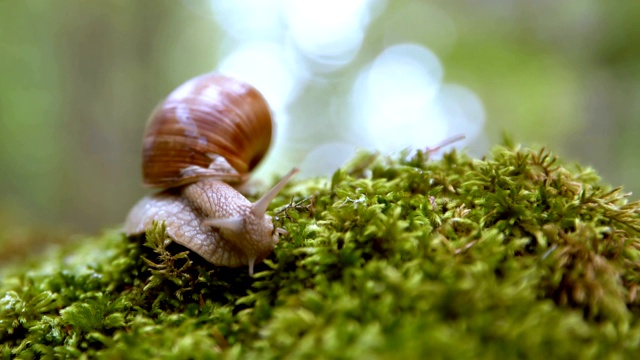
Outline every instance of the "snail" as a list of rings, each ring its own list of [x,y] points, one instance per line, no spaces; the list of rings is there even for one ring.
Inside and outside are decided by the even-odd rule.
[[[270,254],[285,230],[274,227],[270,216],[266,215],[267,207],[277,194],[298,171],[295,167],[260,199],[252,203],[233,187],[245,183],[249,173],[262,159],[269,148],[273,126],[269,108],[261,94],[249,84],[212,72],[192,79],[177,88],[154,110],[147,123],[143,143],[143,181],[146,186],[166,189],[158,193],[143,198],[130,210],[123,229],[128,236],[139,235],[151,228],[154,221],[165,221],[168,237],[195,252],[216,266],[239,267],[247,265],[252,276],[254,266]]]

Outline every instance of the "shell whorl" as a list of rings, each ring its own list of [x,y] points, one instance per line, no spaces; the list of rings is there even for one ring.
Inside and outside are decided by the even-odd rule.
[[[215,73],[210,73],[191,79],[172,92],[154,111],[148,121],[143,142],[143,181],[146,186],[166,188],[185,184],[196,181],[200,177],[216,177],[232,183],[245,181],[247,174],[261,161],[268,149],[271,141],[273,125],[269,108],[263,96],[252,86],[241,81]],[[218,160],[221,156],[230,165],[233,169],[221,169]],[[230,173],[236,174],[229,177]]]

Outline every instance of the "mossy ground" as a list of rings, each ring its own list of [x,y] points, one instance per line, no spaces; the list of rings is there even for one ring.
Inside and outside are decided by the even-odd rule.
[[[452,151],[438,161],[429,161],[424,154],[394,159],[363,154],[328,179],[303,180],[286,189],[274,205],[280,225],[289,231],[252,279],[246,269],[216,268],[166,238],[160,225],[145,239],[128,239],[115,230],[8,270],[0,283],[0,358],[98,357],[103,358],[256,358],[533,358],[636,358],[640,345],[640,204],[628,202],[621,189],[608,189],[591,169],[561,166],[549,152],[496,147],[490,159],[477,160]]]

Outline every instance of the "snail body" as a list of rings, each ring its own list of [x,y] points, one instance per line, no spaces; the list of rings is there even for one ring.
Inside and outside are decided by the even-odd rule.
[[[268,205],[281,189],[298,170],[294,169],[258,201],[253,204],[227,183],[211,178],[205,178],[181,187],[167,190],[144,198],[136,204],[130,212],[125,223],[125,232],[129,235],[141,234],[152,227],[154,221],[165,222],[167,233],[174,241],[192,250],[214,265],[233,267],[249,266],[249,273],[253,275],[253,267],[271,253],[278,241],[279,235],[285,230],[274,228],[271,217],[266,214]]]
[[[271,217],[266,214],[267,206],[298,170],[293,169],[259,200],[252,203],[233,187],[246,181],[248,174],[260,161],[268,149],[271,140],[272,122],[268,106],[258,91],[246,83],[217,74],[206,74],[188,81],[173,92],[153,112],[146,127],[143,146],[143,179],[146,186],[165,188],[165,190],[142,199],[133,207],[126,219],[124,229],[128,236],[141,234],[152,227],[153,222],[165,222],[168,236],[174,241],[192,250],[214,265],[233,267],[248,266],[251,275],[254,266],[270,254],[277,243],[279,235],[287,232],[274,227]]]

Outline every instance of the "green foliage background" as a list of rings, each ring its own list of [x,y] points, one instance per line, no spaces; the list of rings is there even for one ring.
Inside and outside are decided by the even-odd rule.
[[[157,102],[178,84],[191,77],[215,68],[221,56],[219,45],[225,36],[210,15],[206,0],[78,1],[24,0],[0,2],[0,197],[0,243],[19,238],[21,243],[51,242],[58,229],[93,232],[107,225],[119,224],[131,205],[142,195],[139,174],[140,138],[146,117]],[[352,65],[329,77],[349,83],[356,71],[391,44],[405,42],[424,44],[442,60],[446,82],[458,83],[474,90],[486,105],[488,143],[495,143],[503,129],[525,143],[547,144],[572,159],[596,167],[610,183],[625,184],[629,191],[639,192],[640,167],[636,145],[640,130],[640,62],[640,31],[636,21],[640,16],[640,3],[634,0],[561,2],[555,1],[386,1],[387,8],[371,24],[362,48]],[[347,98],[347,86],[304,92],[291,108],[293,118],[300,121],[330,94]],[[482,155],[490,146],[483,142],[469,145]],[[296,135],[284,141],[297,150]],[[452,41],[444,33],[454,33]]]
[[[636,358],[640,344],[640,203],[629,203],[623,190],[606,187],[591,168],[565,167],[548,151],[511,148],[495,148],[490,159],[478,160],[453,152],[437,162],[428,161],[424,153],[393,159],[364,153],[330,179],[305,180],[289,186],[275,202],[277,222],[289,231],[252,279],[246,269],[216,268],[167,239],[162,225],[148,232],[146,240],[125,238],[120,232],[111,232],[7,270],[0,281],[0,356],[26,358],[80,357],[91,358],[376,358],[381,359],[404,358]]]

